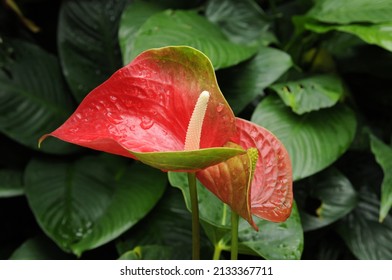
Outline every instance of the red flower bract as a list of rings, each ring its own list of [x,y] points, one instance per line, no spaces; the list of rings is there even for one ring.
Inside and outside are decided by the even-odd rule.
[[[77,109],[63,125],[53,132],[42,137],[40,143],[48,136],[53,136],[65,141],[90,148],[136,159],[157,168],[174,171],[197,171],[197,178],[213,193],[256,228],[252,215],[276,222],[285,221],[290,214],[293,201],[291,165],[287,151],[274,135],[265,129],[250,122],[236,118],[219,89],[211,62],[204,54],[190,47],[167,47],[145,51],[132,62],[115,73],[105,82],[89,93]],[[184,145],[192,113],[202,91],[207,91],[208,101],[205,113],[203,108],[202,128],[200,138],[200,147],[184,152]]]

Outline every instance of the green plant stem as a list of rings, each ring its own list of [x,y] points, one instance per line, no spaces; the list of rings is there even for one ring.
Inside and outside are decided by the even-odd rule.
[[[220,258],[222,249],[221,248],[219,245],[215,245],[214,249],[213,260],[219,260]]]
[[[198,200],[196,182],[196,177],[195,173],[190,172],[189,174],[188,172],[188,180],[190,196],[191,203],[192,217],[192,256],[193,260],[199,260],[200,258],[200,232],[199,217]]]
[[[238,258],[238,234],[239,220],[239,216],[236,212],[232,211],[231,212],[231,260],[237,260]]]

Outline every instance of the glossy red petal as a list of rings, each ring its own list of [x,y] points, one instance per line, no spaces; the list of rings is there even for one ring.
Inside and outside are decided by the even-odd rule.
[[[156,152],[179,151],[183,150],[188,123],[197,100],[201,92],[205,90],[209,91],[211,95],[203,125],[200,146],[204,148],[222,146],[235,132],[235,118],[233,113],[219,89],[211,63],[205,55],[191,47],[168,47],[157,49],[149,50],[139,55],[133,62],[117,71],[105,82],[89,93],[74,113],[63,125],[53,132],[45,136],[53,136],[65,141],[90,148],[134,158],[128,151],[139,152]]]
[[[264,128],[245,120],[237,118],[236,122],[238,131],[238,137],[235,141],[245,149],[255,147],[258,149],[259,155],[251,187],[251,210],[252,214],[269,221],[278,222],[284,222],[290,215],[293,201],[292,182],[292,167],[288,152],[280,141],[270,132]]]
[[[252,166],[250,156],[246,152],[246,154],[236,156],[218,164],[209,167],[196,173],[198,180],[208,189],[222,201],[231,207],[232,210],[237,213],[246,220],[257,230],[257,227],[252,218],[251,212],[250,193]],[[233,148],[240,147],[236,144],[229,142],[224,146]]]

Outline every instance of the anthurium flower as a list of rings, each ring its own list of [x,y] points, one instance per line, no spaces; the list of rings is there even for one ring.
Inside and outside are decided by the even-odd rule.
[[[243,149],[222,147],[236,132],[235,117],[230,107],[220,91],[216,81],[215,73],[208,58],[200,52],[190,47],[168,47],[149,50],[141,54],[129,64],[116,72],[105,82],[89,93],[76,110],[64,124],[50,134],[45,135],[40,139],[40,143],[48,136],[53,136],[65,141],[90,148],[136,159],[154,167],[164,170],[183,171],[199,170],[206,167],[220,162],[238,154],[244,153]],[[202,123],[203,135],[195,136],[200,140],[197,148],[185,151],[185,141],[187,133],[192,136],[193,132],[188,130],[190,119],[202,91],[208,91],[208,105]]]
[[[165,171],[188,171],[196,172],[197,178],[213,193],[256,228],[252,215],[276,222],[283,221],[290,215],[292,203],[292,189],[291,166],[287,151],[274,135],[263,128],[252,123],[235,117],[230,107],[219,89],[211,62],[204,54],[190,47],[167,47],[145,51],[132,62],[115,73],[105,82],[89,93],[76,110],[65,123],[56,130],[42,137],[40,143],[49,135],[62,140],[86,147],[135,159]]]
[[[231,139],[230,146],[234,146],[241,147],[248,150],[247,154],[235,156],[226,161],[197,172],[197,177],[199,181],[224,202],[232,207],[232,209],[245,219],[257,230],[257,227],[253,220],[252,214],[266,220],[274,222],[283,222],[289,217],[291,212],[293,199],[292,184],[292,171],[291,162],[287,151],[280,141],[270,132],[264,128],[243,119],[237,118],[236,120],[237,134],[235,138]]]

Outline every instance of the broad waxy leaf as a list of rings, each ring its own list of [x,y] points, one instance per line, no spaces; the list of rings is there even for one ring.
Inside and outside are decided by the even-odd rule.
[[[119,31],[119,41],[123,56],[123,61],[124,65],[129,63],[136,54],[134,54],[133,43],[139,29],[148,18],[156,13],[163,11],[170,8],[188,8],[192,1],[164,1],[156,0],[152,1],[140,0],[134,0],[131,4],[126,7],[122,14],[120,22]]]
[[[155,167],[165,170],[184,170],[179,164],[187,152],[194,159],[192,170],[197,170],[244,152],[242,149],[221,148],[235,133],[235,117],[219,89],[211,63],[205,55],[195,49],[188,47],[167,47],[147,51],[138,56],[133,62],[117,71],[111,78],[90,93],[66,122],[54,132],[44,136],[41,140],[50,135],[75,144],[90,148],[141,160]],[[200,145],[201,150],[184,152],[184,145],[189,122],[196,103],[202,91],[208,91],[210,96],[203,123]]]
[[[259,45],[261,41],[262,45],[267,45],[272,42],[276,42],[276,39],[273,34],[268,31],[270,25],[265,14],[257,4],[252,0],[245,0],[241,1],[231,0],[208,0],[206,6],[205,15],[207,19],[220,27],[223,32],[232,42],[248,45],[252,44]]]
[[[33,149],[38,149],[37,140],[46,132],[54,129],[60,125],[73,110],[73,103],[62,76],[60,66],[56,58],[33,44],[21,41],[4,38],[0,46],[0,56],[4,55],[4,61],[1,66],[0,71],[0,131],[9,137],[18,142]],[[48,141],[47,145],[43,147],[42,151],[58,154],[65,154],[76,150],[74,146],[59,141]],[[36,77],[39,72],[39,78]]]
[[[371,149],[376,158],[376,160],[382,168],[384,173],[384,177],[381,188],[381,202],[379,218],[380,222],[382,222],[388,214],[389,211],[392,206],[392,148],[384,143],[374,136],[371,136]]]
[[[349,33],[359,37],[361,39],[367,43],[377,45],[389,51],[392,51],[392,32],[391,34],[392,26],[391,22],[369,25],[354,24],[346,25],[327,25],[315,22],[309,22],[305,24],[306,28],[312,31],[319,33],[325,33],[334,30]]]
[[[126,164],[101,157],[86,157],[71,163],[42,161],[34,160],[28,165],[25,177],[27,198],[31,208],[39,224],[46,234],[65,250],[78,255],[87,250],[97,247],[110,241],[117,237],[134,225],[148,213],[156,203],[164,192],[165,186],[164,174],[158,171],[139,164],[130,166]]]
[[[131,46],[132,52],[130,57],[124,57],[124,61],[127,63],[144,51],[148,49],[174,45],[179,47],[184,45],[193,47],[205,53],[211,60],[215,69],[223,68],[234,65],[249,58],[257,52],[257,46],[249,46],[237,44],[229,41],[217,26],[198,14],[194,11],[168,10],[154,14],[139,29]],[[126,55],[130,52],[122,48],[122,53]]]
[[[263,94],[263,90],[278,79],[283,74],[293,65],[293,63],[290,56],[286,53],[277,49],[266,47],[260,47],[258,53],[251,59],[236,66],[221,70],[217,72],[218,81],[222,90],[225,94],[225,96],[234,112],[239,113],[253,100],[258,96]]]
[[[379,210],[380,206],[379,199],[376,194],[365,189],[361,189],[359,203],[353,212],[348,215],[338,227],[338,232],[344,240],[351,251],[357,258],[365,260],[392,260],[392,244],[390,241],[392,238],[392,219],[391,215],[386,216],[382,224],[379,221]]]
[[[301,114],[325,108],[331,107],[337,103],[343,96],[344,92],[344,88],[340,79],[335,76],[329,75],[319,75],[299,80],[283,83],[273,84],[270,88],[277,92],[286,105],[291,107],[294,112],[298,114]]]
[[[336,169],[330,168],[322,172],[300,182],[298,186],[296,186],[296,198],[297,204],[302,197],[305,203],[307,195],[314,199],[319,199],[321,204],[315,213],[310,214],[304,210],[300,211],[302,223],[304,231],[314,230],[330,224],[338,220],[346,215],[356,207],[358,199],[357,194],[350,181],[340,172]],[[304,205],[301,209],[305,209]]]
[[[63,2],[60,10],[58,32],[58,44],[60,57],[62,64],[62,68],[69,86],[78,102],[80,102],[86,95],[90,91],[105,80],[120,67],[122,63],[119,45],[118,44],[118,31],[119,19],[127,0],[106,0],[80,1],[72,0]]]
[[[376,0],[372,1],[364,0],[316,0],[314,7],[306,15],[320,21],[330,23],[348,24],[354,22],[363,22],[378,23],[391,21],[392,17],[392,0]]]
[[[0,198],[3,197],[11,197],[21,195],[24,193],[23,182],[23,172],[19,170],[7,169],[0,169]]]
[[[353,141],[356,129],[356,120],[353,111],[347,107],[339,104],[331,108],[326,109],[301,115],[294,114],[277,96],[268,96],[257,107],[252,116],[252,121],[268,129],[280,139],[288,151],[292,162],[293,170],[293,178],[296,180],[309,176],[323,169],[331,164],[343,154]]]
[[[268,259],[299,259],[303,248],[303,236],[301,224],[297,208],[294,206],[290,216],[284,223],[277,223],[271,222],[254,217],[256,226],[259,227],[259,231],[254,231],[245,220],[240,220],[239,239],[239,247],[240,253],[260,255]],[[230,223],[231,213],[230,208],[209,191],[198,181],[197,183],[198,191],[200,217],[203,227],[214,246],[218,246],[222,250],[230,250]],[[190,208],[190,201],[187,181],[187,177],[186,173],[168,172],[170,184],[180,189],[183,193],[188,210]]]

